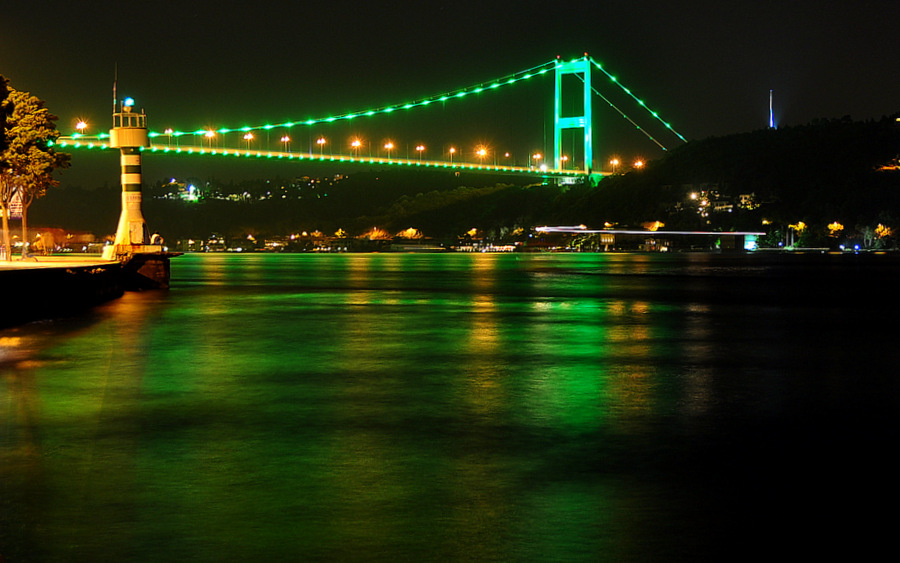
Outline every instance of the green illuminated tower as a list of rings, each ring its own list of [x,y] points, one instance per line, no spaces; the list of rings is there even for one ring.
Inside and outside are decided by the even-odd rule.
[[[583,130],[584,138],[584,172],[590,175],[593,161],[592,151],[591,82],[591,62],[586,53],[584,57],[567,62],[563,62],[557,59],[555,67],[555,101],[554,124],[554,169],[561,169],[561,163],[562,149],[561,144],[562,130],[567,129],[579,128]],[[583,84],[583,110],[581,115],[562,117],[563,76],[568,74],[579,75]]]

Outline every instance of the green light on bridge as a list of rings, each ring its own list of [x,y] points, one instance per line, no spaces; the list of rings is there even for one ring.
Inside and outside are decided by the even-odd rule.
[[[257,126],[245,126],[239,130],[246,132],[262,129],[268,130],[279,127],[291,127],[299,123],[309,126],[325,122],[329,123],[340,120],[351,119],[360,115],[370,116],[381,113],[388,114],[398,109],[410,109],[427,106],[436,101],[445,102],[453,98],[463,98],[472,93],[480,93],[487,89],[495,90],[504,85],[510,85],[520,81],[544,74],[552,70],[555,62],[551,61],[527,70],[512,74],[495,81],[487,88],[482,84],[458,89],[441,95],[427,96],[423,98],[402,104],[394,104],[379,108],[339,115],[308,119],[302,122],[288,122],[277,124],[268,124]],[[193,135],[205,135],[207,130],[196,130]],[[180,136],[181,132],[173,132],[168,135]],[[229,132],[233,129],[222,128]],[[154,136],[159,134],[154,131]]]
[[[684,142],[687,140],[679,133],[673,129],[671,125],[660,118],[657,112],[650,110],[650,109],[643,100],[637,97],[627,88],[618,82],[615,76],[612,75],[608,72],[595,60],[591,59],[591,61],[596,68],[609,78],[609,80],[615,84],[627,94],[641,106],[645,108],[651,115],[653,117],[661,123],[669,130],[673,132],[678,138]]]
[[[341,120],[349,120],[361,116],[373,116],[377,114],[390,114],[401,109],[408,110],[429,105],[433,102],[444,102],[456,98],[464,98],[471,94],[479,94],[487,90],[495,90],[503,86],[510,85],[545,74],[557,68],[561,64],[558,59],[490,81],[399,104],[388,105],[363,111],[317,118],[312,118],[298,122],[290,121],[278,124],[267,123],[263,125],[253,126],[246,125],[238,129],[224,127],[217,130],[201,129],[191,132],[175,131],[168,128],[165,133],[149,132],[149,136],[155,139],[162,135],[169,139],[173,136],[177,138],[183,135],[203,136],[208,137],[211,143],[214,132],[223,135],[236,131],[248,132],[260,129],[269,130],[280,127],[290,127],[301,124],[311,126],[320,123],[330,123]],[[662,120],[657,112],[651,110],[643,100],[635,96],[633,92],[620,83],[617,78],[608,72],[596,61],[586,56],[572,61],[587,61],[608,77],[611,82],[615,84],[668,129],[685,142],[684,137],[672,128],[671,124]],[[631,121],[625,114],[613,106],[622,116]],[[635,125],[636,129],[642,130],[640,126]],[[109,135],[97,135],[101,138]],[[202,149],[200,154],[207,154]]]

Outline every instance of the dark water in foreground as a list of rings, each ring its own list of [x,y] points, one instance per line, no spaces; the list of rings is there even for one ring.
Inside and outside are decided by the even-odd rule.
[[[898,385],[896,297],[900,263],[894,256],[547,255],[187,255],[174,260],[172,290],[130,294],[80,317],[0,331],[0,554],[7,561],[296,561],[306,560],[721,561],[844,554],[863,561],[893,542],[897,491]]]

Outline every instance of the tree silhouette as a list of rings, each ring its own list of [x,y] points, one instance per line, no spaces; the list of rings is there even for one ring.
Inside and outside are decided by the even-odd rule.
[[[5,124],[4,139],[6,145],[0,153],[0,212],[2,216],[3,240],[7,251],[7,259],[11,259],[9,229],[10,207],[16,199],[22,204],[22,241],[26,242],[28,208],[35,199],[44,195],[47,188],[59,185],[53,174],[57,169],[69,167],[70,155],[55,151],[52,145],[59,135],[54,122],[59,119],[47,109],[44,101],[28,93],[9,88],[9,94],[2,103]],[[24,258],[28,248],[23,244],[22,253]]]

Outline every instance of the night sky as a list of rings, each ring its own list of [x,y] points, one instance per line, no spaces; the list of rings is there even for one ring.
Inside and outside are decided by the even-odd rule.
[[[711,1],[471,2],[254,2],[237,7],[227,2],[68,2],[64,1],[7,2],[0,18],[0,71],[16,89],[29,91],[48,102],[63,132],[71,132],[77,117],[88,119],[95,131],[111,126],[112,86],[117,68],[119,98],[131,95],[148,114],[151,130],[217,128],[303,120],[403,102],[487,81],[552,60],[590,54],[689,140],[765,128],[768,120],[769,89],[774,90],[776,121],[781,125],[800,124],[819,117],[877,118],[900,110],[900,4],[895,0],[840,2]],[[307,141],[321,134],[342,143],[355,132],[373,140],[373,147],[389,136],[400,148],[426,142],[430,156],[438,159],[439,146],[473,146],[480,141],[519,155],[551,144],[552,73],[539,79],[411,115],[395,115],[377,122],[294,128],[295,150],[308,150]],[[595,149],[598,162],[610,155],[657,157],[663,152],[595,96]],[[593,84],[664,145],[675,148],[681,141],[657,125],[598,73]],[[117,182],[117,164],[96,166],[109,160],[79,151],[62,183],[93,183],[99,176]],[[159,176],[196,173],[223,176],[234,173],[205,163],[161,157],[154,164],[145,159],[145,183]]]

